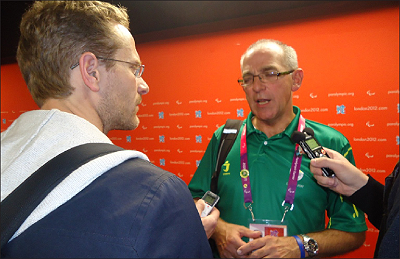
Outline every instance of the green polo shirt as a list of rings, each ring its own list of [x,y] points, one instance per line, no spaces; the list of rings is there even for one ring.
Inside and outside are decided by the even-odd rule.
[[[288,127],[281,133],[269,138],[262,132],[254,128],[250,118],[254,116],[251,112],[244,122],[233,146],[221,170],[218,185],[218,193],[221,198],[217,206],[220,211],[220,217],[227,222],[249,227],[250,211],[244,208],[244,196],[240,174],[240,134],[246,124],[247,136],[248,160],[251,190],[253,202],[253,211],[256,219],[281,220],[284,212],[283,202],[285,198],[289,176],[295,148],[295,144],[291,140],[291,134],[297,129],[300,113],[300,109],[294,105],[293,110],[296,116]],[[311,159],[303,155],[294,202],[294,208],[286,214],[285,220],[288,227],[287,233],[289,236],[317,231],[328,228],[351,232],[361,232],[367,230],[364,213],[352,204],[333,191],[318,185],[309,168]],[[193,198],[201,197],[210,187],[211,177],[215,168],[219,142],[224,127],[220,127],[213,135],[199,166],[189,185]],[[336,130],[332,128],[305,118],[306,126],[313,129],[317,140],[324,146],[337,151],[346,157],[351,163],[355,165],[352,149],[346,137]],[[330,221],[325,226],[325,210]]]

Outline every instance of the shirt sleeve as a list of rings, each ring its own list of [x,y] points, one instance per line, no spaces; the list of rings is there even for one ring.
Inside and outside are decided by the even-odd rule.
[[[351,145],[350,144],[346,138],[347,143],[337,152],[339,152],[352,164],[356,167],[355,160]]]
[[[149,193],[147,201],[149,204],[147,211],[152,213],[145,213],[142,226],[135,246],[138,250],[138,255],[142,258],[211,258],[212,254],[204,228],[192,198],[186,184],[180,179],[173,175],[163,182],[156,191],[154,195]]]
[[[348,232],[359,232],[366,231],[367,229],[364,212],[350,201],[346,198],[342,196],[331,190],[327,189],[328,193],[328,204],[327,213],[329,220],[327,228],[331,228]],[[345,141],[341,143],[342,148],[335,149],[342,154],[349,162],[355,166],[355,161],[350,143],[348,141],[343,135],[341,140]]]

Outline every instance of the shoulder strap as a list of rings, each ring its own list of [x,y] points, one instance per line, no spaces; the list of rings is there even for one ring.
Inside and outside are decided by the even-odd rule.
[[[98,157],[117,151],[124,150],[123,148],[111,144],[103,143],[89,143],[74,147],[58,155],[43,165],[20,185],[1,202],[1,249],[5,245],[12,236],[31,213],[47,195],[55,187],[71,173],[82,165]]]
[[[211,183],[210,190],[215,193],[217,193],[217,185],[220,172],[222,165],[231,149],[239,132],[241,126],[243,122],[240,120],[228,119],[225,124],[219,145],[216,167],[211,179]]]

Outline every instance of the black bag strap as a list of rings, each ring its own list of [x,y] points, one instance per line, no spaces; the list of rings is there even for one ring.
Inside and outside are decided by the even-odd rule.
[[[124,150],[123,148],[107,143],[89,143],[74,147],[58,155],[43,165],[20,185],[1,202],[1,250],[26,219],[39,204],[51,191],[56,186],[71,173],[82,165],[98,157],[117,151]]]
[[[239,132],[240,128],[243,123],[241,120],[227,119],[226,124],[225,124],[219,145],[218,152],[216,167],[211,179],[211,183],[210,190],[215,193],[217,193],[217,188],[218,180],[222,165],[224,163],[226,158],[232,147]]]

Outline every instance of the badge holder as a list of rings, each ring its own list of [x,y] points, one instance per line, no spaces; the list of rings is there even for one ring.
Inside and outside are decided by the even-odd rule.
[[[287,226],[284,221],[278,220],[257,219],[253,220],[249,218],[249,229],[256,231],[260,231],[262,233],[262,237],[270,235],[271,236],[280,237],[287,236]],[[250,237],[249,241],[253,240]]]

